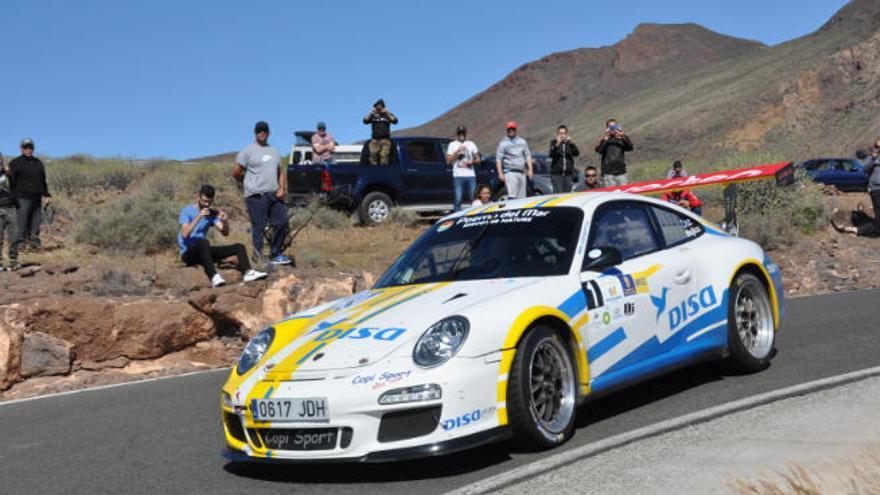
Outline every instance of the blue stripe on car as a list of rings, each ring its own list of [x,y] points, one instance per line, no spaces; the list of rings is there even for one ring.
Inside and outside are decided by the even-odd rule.
[[[579,290],[563,302],[563,303],[557,308],[564,313],[570,318],[572,318],[585,309],[587,305],[585,296],[583,291]]]
[[[594,362],[626,339],[626,334],[624,328],[620,327],[594,345],[590,347],[587,354],[588,362]]]

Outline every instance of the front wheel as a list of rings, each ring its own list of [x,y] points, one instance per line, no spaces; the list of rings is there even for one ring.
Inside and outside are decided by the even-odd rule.
[[[516,442],[526,449],[541,450],[560,445],[573,436],[577,394],[576,390],[577,382],[576,374],[567,345],[560,335],[550,327],[538,326],[527,333],[517,347],[508,382],[507,401],[508,418]]]
[[[747,372],[758,372],[768,367],[773,354],[776,333],[771,302],[766,288],[756,276],[748,273],[742,273],[736,277],[730,289],[728,320],[729,359],[734,368]]]
[[[385,222],[388,218],[393,204],[391,199],[387,194],[378,191],[374,191],[367,194],[363,199],[358,209],[359,218],[364,225],[377,225]]]

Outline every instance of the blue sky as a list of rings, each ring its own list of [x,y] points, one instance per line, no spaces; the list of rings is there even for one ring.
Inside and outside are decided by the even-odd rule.
[[[673,23],[694,22],[721,33],[776,44],[814,31],[846,2],[842,0],[758,0],[597,2],[592,0],[541,2],[460,1],[428,2],[416,0],[309,2],[300,1],[162,0],[138,1],[102,0],[3,0],[0,6],[0,58],[6,70],[0,81],[0,152],[15,155],[20,137],[34,137],[39,153],[55,156],[79,152],[102,156],[189,158],[239,149],[252,139],[253,122],[265,118],[273,128],[272,141],[284,151],[290,147],[293,130],[310,128],[323,119],[341,143],[366,138],[367,128],[360,121],[375,99],[382,96],[407,128],[431,119],[486,88],[522,64],[556,51],[614,44],[643,22]]]

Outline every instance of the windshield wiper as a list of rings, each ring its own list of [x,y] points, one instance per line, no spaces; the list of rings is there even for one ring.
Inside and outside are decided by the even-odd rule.
[[[473,238],[461,252],[453,264],[450,270],[451,275],[450,280],[456,280],[464,268],[459,268],[459,265],[467,254],[468,258],[470,255],[485,235],[489,226],[488,221],[482,228],[480,232]]]

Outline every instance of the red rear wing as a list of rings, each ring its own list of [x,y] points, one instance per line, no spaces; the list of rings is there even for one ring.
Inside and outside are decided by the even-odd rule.
[[[767,164],[748,168],[736,169],[700,174],[677,178],[635,183],[622,186],[615,186],[589,190],[584,192],[602,192],[617,191],[638,194],[662,193],[672,191],[718,185],[722,185],[775,178],[777,185],[782,186],[790,184],[794,179],[794,165],[790,162]]]

